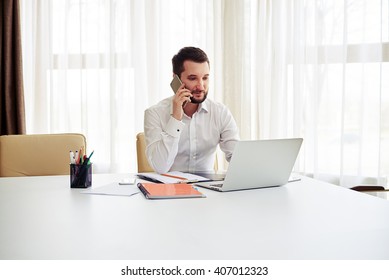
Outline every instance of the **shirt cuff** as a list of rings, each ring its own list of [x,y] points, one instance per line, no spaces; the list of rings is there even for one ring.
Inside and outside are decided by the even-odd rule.
[[[186,125],[181,121],[179,121],[173,117],[170,117],[170,118],[167,124],[165,132],[173,137],[179,137],[183,128]]]

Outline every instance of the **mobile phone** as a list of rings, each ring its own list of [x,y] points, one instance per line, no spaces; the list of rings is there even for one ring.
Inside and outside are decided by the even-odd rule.
[[[134,178],[126,178],[122,179],[119,183],[119,185],[134,185],[136,183],[136,179]]]
[[[171,87],[175,94],[177,92],[179,88],[182,84],[182,83],[179,77],[177,76],[179,75],[174,75],[173,79],[170,84]]]

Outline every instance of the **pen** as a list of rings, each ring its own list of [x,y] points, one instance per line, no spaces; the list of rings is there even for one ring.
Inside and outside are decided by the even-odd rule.
[[[92,156],[94,152],[93,150],[90,155],[89,154],[89,158],[88,156],[83,163],[83,165],[85,165],[89,164],[90,159]]]
[[[75,164],[78,164],[79,153],[76,149],[74,157],[75,159]]]
[[[177,179],[183,180],[187,180],[187,178],[182,177],[169,174],[162,174],[160,175],[164,176]]]
[[[186,184],[190,184],[199,182],[199,180],[182,180],[184,181],[180,181],[177,183]]]
[[[79,151],[77,161],[76,162],[77,164],[81,164],[82,162],[81,163],[82,159],[82,155],[83,153],[82,146]]]
[[[70,151],[69,155],[70,153],[70,162],[71,164],[75,164],[74,152],[72,151]]]

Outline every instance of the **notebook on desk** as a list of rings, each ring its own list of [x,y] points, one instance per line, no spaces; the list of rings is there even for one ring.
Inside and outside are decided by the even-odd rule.
[[[258,140],[250,141],[239,141],[236,145],[224,181],[217,181],[197,183],[194,185],[222,192],[258,188],[281,186],[288,182],[295,162],[299,152],[303,139],[301,138],[294,138],[292,139]]]

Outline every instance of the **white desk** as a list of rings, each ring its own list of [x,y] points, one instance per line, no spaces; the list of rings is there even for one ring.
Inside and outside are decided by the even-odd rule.
[[[79,189],[70,189],[68,176],[0,178],[0,259],[278,259],[389,259],[389,201],[306,178],[299,182],[290,183],[282,187],[225,193],[202,190],[208,198],[150,201],[140,194],[130,197],[108,196],[81,194]],[[126,175],[101,175],[93,174],[93,187],[117,181]]]

